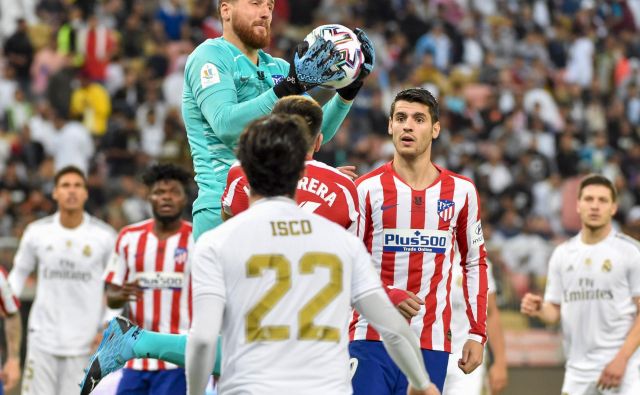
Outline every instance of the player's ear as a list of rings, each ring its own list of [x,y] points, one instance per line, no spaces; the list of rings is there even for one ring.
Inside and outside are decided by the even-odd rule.
[[[391,135],[392,135],[392,119],[393,118],[389,117],[388,124],[388,134]]]
[[[230,19],[231,13],[231,6],[232,6],[230,1],[225,1],[219,0],[221,1],[220,8],[220,15],[221,21],[225,22],[229,22],[231,18]]]
[[[440,133],[441,127],[441,125],[439,121],[437,121],[432,127],[432,137],[433,139],[437,139]]]
[[[319,151],[321,147],[323,141],[323,137],[322,133],[319,133],[315,140],[314,145],[314,153]]]

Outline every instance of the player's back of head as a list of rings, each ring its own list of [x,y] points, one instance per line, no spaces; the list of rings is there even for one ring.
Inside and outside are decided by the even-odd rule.
[[[323,113],[322,109],[316,101],[309,97],[298,95],[290,95],[277,101],[272,111],[272,114],[281,114],[298,115],[305,119],[313,140],[320,132],[322,123]]]
[[[294,196],[298,180],[304,172],[306,155],[312,143],[309,130],[304,119],[297,115],[274,114],[253,121],[242,134],[239,140],[237,156],[241,164],[253,193],[264,197],[283,196]]]

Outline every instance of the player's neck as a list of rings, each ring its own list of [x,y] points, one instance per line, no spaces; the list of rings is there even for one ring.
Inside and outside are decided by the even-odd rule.
[[[59,214],[60,223],[64,228],[73,229],[81,225],[84,219],[84,210],[60,210]]]
[[[393,168],[394,170],[402,180],[415,190],[420,190],[425,189],[431,185],[439,176],[439,171],[433,164],[430,159],[430,155],[425,155],[415,158],[405,158],[397,154],[394,155]]]
[[[164,239],[174,234],[179,231],[179,230],[182,225],[182,219],[178,217],[178,219],[166,222],[155,219],[154,222],[153,233],[160,239]]]
[[[233,31],[230,27],[224,30],[223,38],[235,46],[254,64],[258,64],[258,49],[251,48],[245,45],[242,41]]]
[[[583,225],[581,232],[581,240],[586,244],[596,244],[603,240],[608,236],[612,229],[611,223],[608,223],[607,225],[600,227],[595,228],[589,227]]]

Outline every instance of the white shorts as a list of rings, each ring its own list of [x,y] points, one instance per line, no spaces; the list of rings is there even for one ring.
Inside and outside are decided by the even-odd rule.
[[[482,391],[485,374],[485,364],[483,363],[470,374],[465,374],[457,365],[458,361],[461,357],[461,353],[456,354],[451,354],[449,358],[447,373],[444,385],[444,390],[442,395],[481,395]]]
[[[21,395],[59,395],[74,394],[79,392],[79,384],[83,377],[83,369],[86,368],[89,360],[89,355],[69,357],[56,356],[35,348],[28,346],[23,375],[22,388]]]
[[[605,390],[599,390],[597,387],[597,383],[599,376],[589,380],[575,376],[568,372],[565,375],[561,395],[636,395],[640,394],[640,369],[636,366],[628,366],[620,388]]]

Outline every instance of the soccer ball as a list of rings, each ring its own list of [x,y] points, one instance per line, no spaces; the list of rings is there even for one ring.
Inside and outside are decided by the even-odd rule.
[[[305,37],[305,41],[309,43],[309,47],[316,41],[317,37],[322,37],[326,40],[334,42],[335,48],[340,54],[340,61],[333,66],[336,70],[341,69],[345,71],[345,77],[339,80],[328,82],[319,86],[329,89],[339,89],[347,86],[353,82],[358,76],[362,65],[364,61],[364,57],[359,40],[352,30],[342,25],[336,24],[330,24],[317,27]]]

